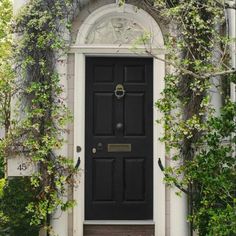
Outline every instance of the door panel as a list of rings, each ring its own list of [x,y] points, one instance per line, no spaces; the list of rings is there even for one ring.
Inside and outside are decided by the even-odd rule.
[[[111,93],[95,93],[94,96],[94,112],[93,110],[94,117],[93,121],[94,133],[95,136],[101,135],[105,136],[106,135],[113,135],[113,107],[114,109],[113,94]]]
[[[102,159],[94,159],[93,162],[93,201],[113,201],[114,178],[113,174],[114,172],[114,164],[115,160],[111,158],[109,159],[104,159],[100,158]],[[106,186],[105,188],[103,187]]]
[[[112,64],[105,65],[101,65],[97,64],[99,65],[94,66],[94,82],[99,82],[97,83],[102,82],[107,83],[115,81],[114,80],[114,65]]]
[[[143,65],[126,65],[124,68],[124,81],[127,83],[145,83],[145,66]]]
[[[127,136],[144,136],[145,134],[145,108],[144,93],[126,93],[126,95],[124,103],[124,124],[125,122],[124,135]]]
[[[124,182],[124,187],[125,195],[124,200],[127,201],[144,201],[145,199],[145,162],[144,158],[137,158],[139,159],[133,158],[128,158],[124,159],[124,170],[125,175]]]
[[[132,58],[86,57],[86,133],[85,142],[86,147],[85,154],[85,216],[86,220],[141,220],[153,218],[153,105],[153,61],[149,58]],[[114,91],[117,89],[117,97]]]

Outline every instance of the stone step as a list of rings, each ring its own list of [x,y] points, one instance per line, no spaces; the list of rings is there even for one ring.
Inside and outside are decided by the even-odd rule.
[[[84,236],[154,236],[154,225],[84,225]]]

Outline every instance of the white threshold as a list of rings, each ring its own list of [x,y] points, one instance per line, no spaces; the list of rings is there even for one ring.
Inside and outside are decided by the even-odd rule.
[[[152,220],[86,220],[85,222],[84,220],[84,225],[153,225],[156,223]]]

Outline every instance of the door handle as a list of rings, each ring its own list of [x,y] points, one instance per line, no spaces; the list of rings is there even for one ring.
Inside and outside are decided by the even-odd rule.
[[[81,161],[79,156],[76,164],[75,167],[75,169],[78,169],[80,165]]]
[[[96,154],[97,150],[96,148],[92,148],[92,153],[95,154]]]

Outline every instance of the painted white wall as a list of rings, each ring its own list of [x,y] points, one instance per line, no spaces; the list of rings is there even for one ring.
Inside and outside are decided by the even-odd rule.
[[[180,190],[176,187],[174,186],[170,188],[170,236],[188,236],[189,234],[189,224],[187,223],[188,209],[187,197],[185,193],[181,192],[180,196],[176,194],[178,192],[179,194]],[[181,160],[177,161],[171,159],[169,162],[170,166],[174,167],[182,165],[181,164]],[[174,150],[170,152],[170,157],[172,157],[176,154]]]
[[[228,9],[229,25],[229,36],[232,38],[236,39],[236,9],[230,9],[229,11]],[[231,61],[232,67],[236,69],[236,41],[234,41],[231,45],[230,50],[231,48]],[[231,82],[230,91],[231,101],[234,102],[236,102],[236,85],[232,83]],[[232,0],[234,1],[230,1],[233,6],[234,3],[236,7],[236,0]],[[234,156],[236,153],[236,145],[234,145]],[[235,120],[236,122],[236,117]]]
[[[19,10],[28,0],[13,0],[13,12],[15,16]]]
[[[154,175],[153,176],[154,180],[153,182],[154,198],[153,209],[154,213],[155,231],[156,236],[166,236],[166,223],[167,225],[166,218],[166,188],[165,184],[163,180],[164,175],[158,165],[158,158],[160,158],[164,166],[165,164],[165,144],[158,140],[163,137],[164,132],[162,124],[157,124],[154,120],[160,119],[163,115],[159,110],[154,108],[153,116],[154,124],[154,133],[153,146],[154,150],[153,151],[154,155],[153,170]],[[153,90],[153,96],[154,94],[153,100],[156,101],[162,98],[161,92],[164,90],[165,86],[164,78],[165,74],[165,62],[155,59],[154,60],[154,67]],[[159,55],[160,58],[164,59],[164,55]]]
[[[56,236],[68,236],[68,213],[63,211],[62,211],[59,207],[54,214],[51,219],[51,225],[53,230],[53,234],[54,232]],[[64,198],[63,196],[63,200],[65,200],[67,199],[66,195]]]
[[[229,34],[231,38],[236,38],[236,10],[234,9],[230,9],[228,10],[229,24]],[[236,42],[233,42],[231,45],[231,59],[232,67],[235,68],[236,68]],[[235,84],[231,84],[231,97],[232,101],[236,101],[236,88]],[[227,1],[230,2],[233,6],[233,3],[236,4],[236,0],[232,0],[234,1]]]
[[[63,211],[59,208],[58,208],[51,218],[51,225],[56,236],[67,236],[68,234],[68,212]],[[68,87],[67,78],[67,59],[66,55],[62,57],[57,61],[56,68],[60,78],[61,84],[62,85],[64,90],[62,96],[63,100],[64,98],[65,103],[68,103],[67,92],[68,90],[67,85]],[[67,157],[68,153],[68,145],[69,144],[65,143],[62,148],[56,154],[61,155]],[[64,133],[63,137],[65,141],[68,140],[68,134]],[[64,200],[65,202],[67,199],[67,194],[61,198]]]
[[[77,163],[78,154],[76,151],[76,146],[78,145],[83,148],[80,154],[81,161],[80,168],[81,173],[78,187],[74,188],[74,192],[73,194],[74,198],[77,202],[77,204],[73,210],[73,236],[82,236],[83,234],[84,213],[85,207],[84,209],[85,198],[84,200],[85,180],[84,176],[85,164],[85,139],[84,141],[85,133],[85,102],[85,58],[84,54],[80,53],[75,53],[75,65],[74,96],[74,154],[74,162]]]
[[[187,222],[187,216],[188,212],[187,205],[187,198],[185,193],[182,193],[182,195],[177,197],[176,192],[179,192],[179,189],[173,187],[170,192],[170,236],[188,236],[189,234],[189,226]]]
[[[222,97],[220,93],[220,87],[221,85],[220,78],[218,77],[214,78],[213,77],[211,81],[212,85],[210,89],[211,101],[211,103],[215,110],[215,114],[218,115],[220,114],[220,109],[222,106]]]

